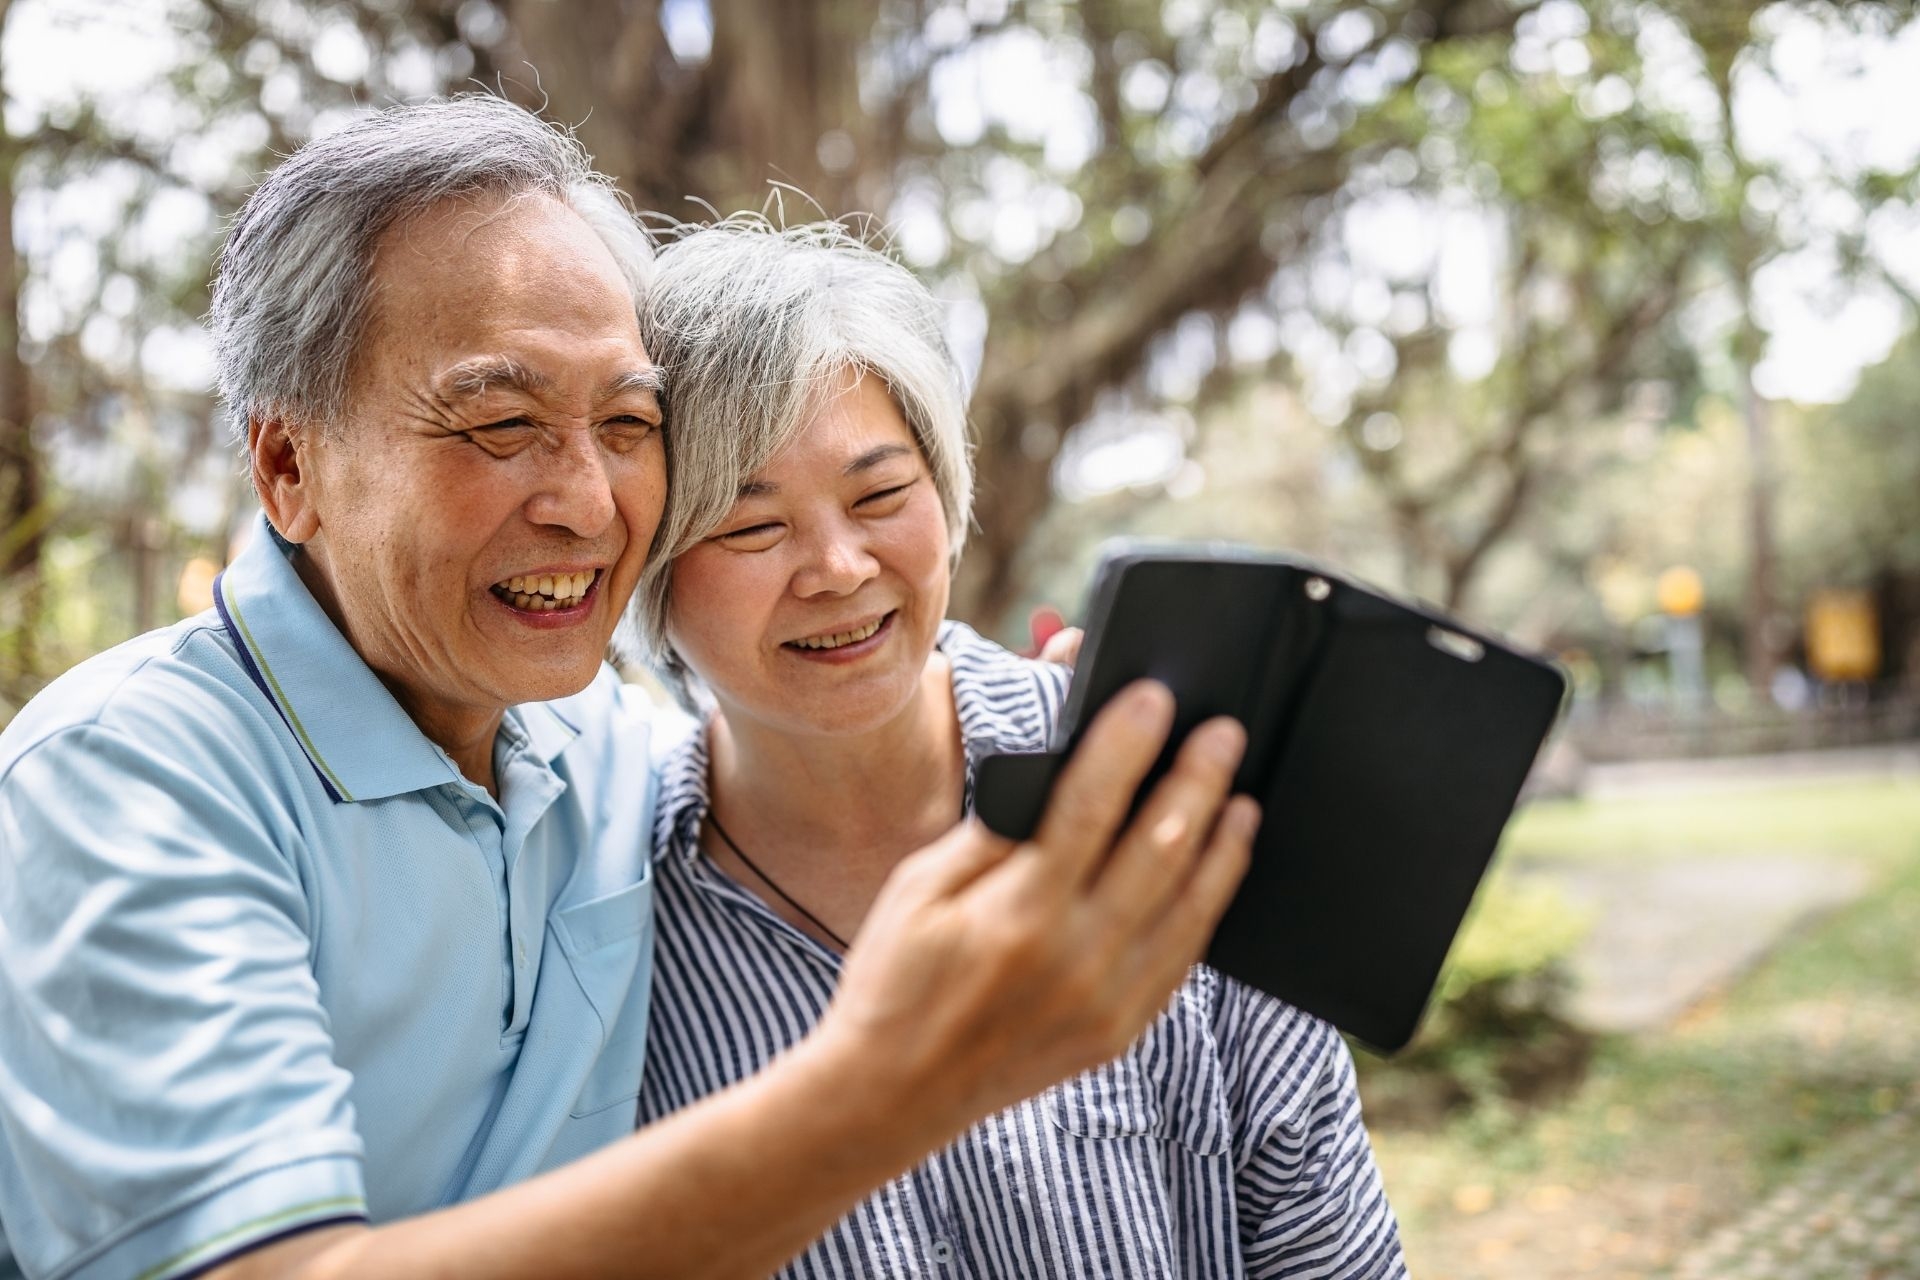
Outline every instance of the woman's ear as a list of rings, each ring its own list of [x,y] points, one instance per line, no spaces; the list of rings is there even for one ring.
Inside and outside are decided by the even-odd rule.
[[[277,418],[253,418],[248,425],[248,452],[252,485],[267,517],[280,536],[292,544],[306,543],[319,531],[320,521],[317,507],[315,477],[309,465],[313,435],[311,429]]]

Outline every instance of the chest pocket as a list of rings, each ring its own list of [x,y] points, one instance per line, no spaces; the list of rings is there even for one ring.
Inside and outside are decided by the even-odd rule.
[[[653,932],[651,867],[642,880],[601,897],[560,909],[552,917],[553,929],[578,984],[598,1018],[601,1031],[600,1051],[570,1112],[576,1119],[637,1098],[640,1088],[647,1026]]]
[[[1068,1134],[1090,1139],[1156,1138],[1175,1143],[1201,1156],[1220,1156],[1230,1149],[1232,1132],[1219,1049],[1213,1032],[1213,1014],[1220,978],[1215,970],[1197,965],[1167,1011],[1119,1058],[1054,1087],[1045,1098],[1051,1123]]]

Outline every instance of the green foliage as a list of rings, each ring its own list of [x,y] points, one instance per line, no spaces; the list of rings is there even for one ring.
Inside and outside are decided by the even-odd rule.
[[[1864,372],[1853,395],[1842,404],[1806,411],[1786,445],[1794,482],[1783,518],[1787,543],[1797,552],[1799,577],[1809,585],[1866,586],[1880,569],[1920,570],[1920,333],[1910,332],[1881,363]]]
[[[1484,886],[1446,965],[1415,1043],[1404,1053],[1388,1062],[1362,1058],[1370,1114],[1389,1123],[1430,1121],[1464,1108],[1489,1135],[1505,1132],[1515,1123],[1516,1108],[1565,1091],[1581,1077],[1591,1047],[1589,1038],[1566,1023],[1559,1013],[1569,984],[1568,961],[1591,925],[1590,915],[1572,905],[1550,885],[1500,873]]]
[[[1444,1026],[1456,1009],[1476,993],[1503,990],[1513,995],[1530,986],[1553,987],[1563,963],[1592,926],[1591,914],[1569,903],[1561,892],[1546,883],[1516,879],[1510,875],[1496,875],[1486,886],[1448,960],[1435,994],[1434,1020]],[[1528,998],[1528,1005],[1543,1003],[1538,998]]]
[[[1604,633],[1589,581],[1601,561],[1712,557],[1709,591],[1720,617],[1738,619],[1743,540],[1738,521],[1671,520],[1672,510],[1730,510],[1741,498],[1739,441],[1718,441],[1716,483],[1692,485],[1690,506],[1649,509],[1646,437],[1700,424],[1737,398],[1755,336],[1739,281],[1804,241],[1822,203],[1839,194],[1867,221],[1916,197],[1915,174],[1848,170],[1850,159],[1787,173],[1736,145],[1727,108],[1738,83],[1767,76],[1783,14],[1814,12],[1831,27],[1894,33],[1914,6],[1533,0],[1355,4],[1342,0],[1020,0],[1007,4],[811,0],[559,7],[502,0],[329,0],[311,5],[169,0],[134,14],[176,57],[150,81],[81,90],[12,112],[23,255],[35,320],[26,347],[47,469],[73,472],[63,534],[113,528],[127,510],[170,506],[166,486],[223,448],[206,395],[170,381],[172,338],[196,325],[220,222],[272,158],[367,105],[466,87],[495,87],[570,123],[643,207],[683,214],[759,201],[772,174],[818,195],[833,213],[869,209],[899,228],[898,249],[986,332],[973,405],[983,499],[955,607],[993,627],[1013,601],[1075,598],[1085,578],[1052,579],[1118,524],[1295,545],[1536,640]],[[1911,441],[1890,384],[1883,413],[1821,420],[1843,447],[1816,449],[1817,493],[1784,502],[1785,557],[1803,535],[1822,581],[1920,555],[1901,507]],[[1075,513],[1048,483],[1094,435],[1139,433],[1178,418],[1188,467]],[[1460,272],[1400,243],[1466,241],[1485,314],[1461,311]],[[704,53],[670,40],[671,11],[705,10],[713,38]],[[1877,273],[1866,238],[1848,231],[1834,251],[1848,282]],[[1273,414],[1237,422],[1249,393],[1282,398],[1306,429],[1282,434]],[[1205,454],[1209,434],[1279,462],[1275,469]],[[64,464],[117,453],[167,484],[127,483],[123,468]],[[994,91],[1011,66],[1038,96]],[[169,548],[210,532],[180,516]]]

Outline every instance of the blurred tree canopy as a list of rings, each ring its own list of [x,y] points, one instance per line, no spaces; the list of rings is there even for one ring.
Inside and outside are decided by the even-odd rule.
[[[1868,585],[1860,575],[1880,570],[1920,574],[1920,339],[1909,333],[1884,361],[1864,371],[1855,394],[1843,403],[1809,412],[1798,440],[1797,469],[1814,479],[1792,535],[1816,581],[1858,586]]]
[[[1839,278],[1907,291],[1875,253],[1868,227],[1884,212],[1912,214],[1917,175],[1847,156],[1793,171],[1739,133],[1733,101],[1807,25],[1887,37],[1912,19],[1911,3],[1756,3],[1744,0],[797,0],[638,0],[570,6],[543,0],[157,0],[146,6],[2,3],[9,56],[0,233],[0,309],[21,327],[0,345],[0,666],[27,678],[76,655],[37,655],[53,574],[80,581],[103,556],[131,566],[124,632],[163,620],[163,560],[196,551],[216,559],[243,494],[213,424],[196,326],[220,223],[271,159],[366,106],[466,88],[502,92],[571,127],[643,209],[683,218],[778,202],[789,218],[866,213],[951,305],[956,342],[975,372],[980,524],[955,594],[955,610],[992,626],[1067,557],[1051,514],[1096,453],[1163,459],[1126,501],[1222,495],[1212,533],[1257,535],[1260,507],[1292,500],[1279,472],[1249,470],[1281,416],[1316,424],[1315,465],[1355,480],[1392,551],[1383,576],[1451,605],[1482,609],[1486,567],[1521,537],[1552,549],[1551,526],[1628,435],[1691,428],[1703,398],[1740,407],[1748,426],[1746,630],[1772,637],[1775,462],[1754,368],[1764,339],[1752,283],[1774,258],[1830,242]],[[28,101],[14,88],[27,40],[125,16],[153,75],[137,96],[83,75],[74,92]]]

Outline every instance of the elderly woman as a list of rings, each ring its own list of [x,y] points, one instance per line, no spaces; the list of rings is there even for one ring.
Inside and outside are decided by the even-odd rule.
[[[637,600],[647,654],[702,720],[662,769],[655,844],[659,938],[641,1123],[653,1121],[750,1075],[803,1037],[833,999],[844,952],[892,867],[968,811],[971,761],[985,748],[1040,749],[1048,740],[1068,679],[1063,669],[1021,659],[944,616],[972,505],[961,385],[930,294],[910,273],[832,224],[779,230],[739,217],[688,233],[664,251],[642,321],[646,344],[667,375],[671,481],[669,507]],[[1081,1277],[1402,1276],[1401,1248],[1362,1124],[1349,1053],[1326,1023],[1199,966],[1168,1009],[1123,1057],[987,1121],[865,1202],[782,1274],[798,1278],[904,1276]]]

